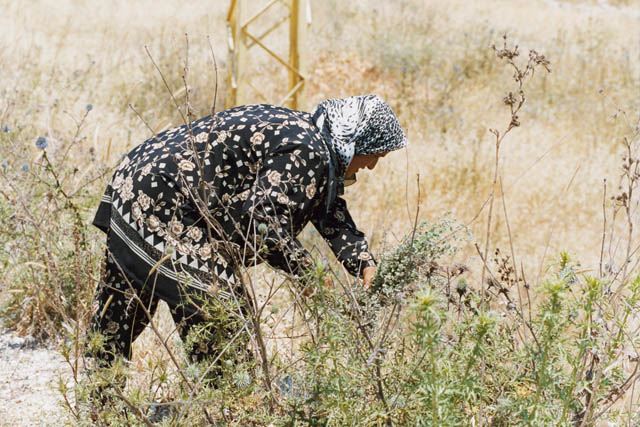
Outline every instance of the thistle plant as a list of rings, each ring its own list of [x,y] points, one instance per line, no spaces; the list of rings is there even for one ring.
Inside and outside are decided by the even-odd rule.
[[[395,290],[401,291],[415,283],[418,278],[441,276],[448,277],[437,263],[441,258],[453,255],[459,248],[459,244],[471,238],[470,232],[466,227],[457,225],[454,219],[444,219],[432,224],[426,221],[418,225],[414,232],[404,237],[401,242],[388,253],[383,255],[380,260],[380,264],[373,282],[374,290],[387,294]],[[459,266],[451,272],[450,279],[466,271],[465,266]]]

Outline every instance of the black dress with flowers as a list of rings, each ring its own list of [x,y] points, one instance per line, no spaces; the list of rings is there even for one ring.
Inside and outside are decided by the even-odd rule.
[[[105,192],[93,223],[108,234],[108,247],[114,259],[127,278],[141,287],[152,283],[158,297],[169,302],[179,300],[184,287],[215,294],[224,299],[229,285],[235,283],[228,244],[233,245],[236,259],[247,265],[265,260],[271,265],[294,275],[301,275],[310,264],[308,253],[295,237],[310,220],[326,240],[337,257],[351,274],[360,276],[365,266],[374,265],[364,234],[357,230],[343,199],[337,198],[327,205],[330,150],[307,113],[269,105],[249,105],[231,109],[161,133],[146,141],[129,153],[118,167]]]

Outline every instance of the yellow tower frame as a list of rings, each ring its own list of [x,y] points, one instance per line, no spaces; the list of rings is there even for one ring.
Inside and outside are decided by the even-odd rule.
[[[276,105],[286,105],[290,108],[297,109],[301,105],[304,93],[306,78],[304,74],[304,57],[302,50],[306,41],[306,35],[308,28],[311,23],[310,0],[271,0],[258,11],[247,19],[247,0],[232,0],[227,16],[228,46],[229,53],[227,71],[228,87],[226,103],[227,108],[248,103],[255,103],[256,99],[247,99],[248,88],[252,89],[265,99],[265,95],[249,81],[248,74],[249,61],[248,50],[255,46],[260,47],[281,65],[288,70],[289,79],[288,90],[285,96]],[[287,21],[289,21],[289,59],[284,59],[263,43],[264,38]],[[277,3],[281,3],[288,9],[288,15],[280,18],[267,29],[259,35],[252,34],[249,30],[249,25]]]

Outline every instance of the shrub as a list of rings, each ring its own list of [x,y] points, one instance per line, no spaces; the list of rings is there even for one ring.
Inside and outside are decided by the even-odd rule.
[[[91,109],[86,109],[78,123],[75,135],[62,135],[58,138],[32,137],[32,128],[11,130],[0,134],[0,144],[5,164],[0,173],[0,180],[4,189],[0,201],[0,216],[2,220],[0,231],[0,262],[3,266],[2,278],[10,296],[3,306],[4,322],[22,334],[31,334],[38,338],[58,338],[67,333],[60,329],[62,325],[71,330],[84,323],[97,275],[101,250],[92,238],[86,220],[97,200],[95,190],[91,184],[105,173],[100,167],[89,175],[80,174],[79,168],[70,165],[70,154],[82,137],[82,126]],[[33,144],[24,144],[25,139],[33,139]],[[91,156],[90,161],[95,164],[95,157]]]

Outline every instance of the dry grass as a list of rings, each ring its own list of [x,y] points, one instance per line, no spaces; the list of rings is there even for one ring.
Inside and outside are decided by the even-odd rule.
[[[588,249],[597,247],[600,238],[602,179],[617,182],[621,135],[630,124],[612,118],[616,107],[597,91],[601,88],[620,106],[637,114],[639,86],[638,45],[625,42],[638,34],[634,27],[640,20],[640,10],[561,8],[542,2],[512,6],[505,2],[448,2],[446,6],[431,4],[423,8],[406,3],[406,10],[395,15],[388,10],[378,14],[394,18],[372,20],[371,33],[396,35],[384,46],[395,46],[398,52],[384,63],[347,54],[342,57],[343,67],[326,61],[317,72],[321,96],[343,96],[350,92],[374,92],[384,95],[401,114],[412,143],[407,153],[393,153],[374,174],[363,179],[357,194],[348,194],[356,216],[366,231],[387,229],[397,233],[410,227],[411,222],[406,213],[404,183],[406,174],[412,184],[417,173],[421,175],[423,201],[421,211],[425,218],[434,218],[449,210],[465,222],[473,218],[489,193],[493,149],[488,128],[505,126],[509,120],[501,101],[509,71],[493,64],[488,46],[505,31],[524,47],[532,47],[546,54],[553,63],[553,73],[539,77],[528,90],[529,102],[521,116],[523,126],[511,134],[502,149],[505,195],[518,250],[531,266],[539,264],[552,224],[557,223],[549,253],[565,249],[591,265],[600,254]],[[498,223],[495,245],[506,245],[504,223]],[[389,53],[368,45],[368,53],[385,58]],[[373,207],[381,206],[392,215],[369,215]],[[410,200],[415,204],[415,186],[410,185]],[[433,52],[426,58],[415,57],[427,49]],[[401,49],[408,46],[414,50],[403,57]],[[572,184],[565,195],[565,189],[575,172]],[[337,79],[344,85],[326,84]],[[350,78],[343,75],[345,69],[353,73]]]
[[[362,93],[377,93],[388,99],[399,113],[412,143],[407,153],[392,153],[373,175],[360,177],[361,185],[347,193],[360,227],[367,231],[386,229],[399,234],[411,225],[406,215],[405,178],[414,183],[416,173],[421,173],[422,217],[433,218],[450,209],[462,220],[471,220],[486,198],[492,151],[489,129],[508,121],[499,95],[509,78],[508,71],[497,66],[488,47],[505,31],[525,48],[534,47],[552,59],[554,72],[533,82],[522,125],[503,148],[506,197],[521,251],[538,257],[551,221],[560,223],[551,252],[564,248],[579,255],[599,239],[599,212],[602,178],[617,176],[619,137],[626,124],[610,119],[616,108],[597,92],[600,87],[621,107],[637,107],[639,84],[639,51],[637,25],[640,21],[640,11],[633,2],[619,8],[543,2],[516,4],[501,1],[391,4],[379,7],[362,0],[350,6],[315,5],[310,73],[312,77],[307,105],[310,110],[319,99]],[[135,3],[39,2],[25,10],[14,3],[4,6],[0,23],[7,30],[0,41],[3,95],[3,124],[33,128],[33,135],[72,131],[75,125],[63,111],[73,114],[91,102],[96,112],[88,117],[85,148],[93,147],[108,165],[147,136],[149,132],[127,105],[131,102],[155,130],[180,121],[142,46],[147,44],[176,89],[180,89],[185,31],[191,38],[191,75],[197,113],[205,114],[211,99],[213,78],[205,38],[209,34],[223,63],[226,50],[223,19],[226,4],[215,10],[205,6],[144,2]],[[579,169],[569,193],[557,201],[577,168]],[[381,206],[391,213],[382,218],[368,213]],[[409,185],[410,204],[415,205],[415,185]],[[268,83],[267,73],[255,77]]]
[[[410,143],[408,150],[389,154],[373,173],[363,173],[357,186],[349,188],[346,196],[355,220],[379,250],[385,240],[392,242],[411,228],[417,202],[420,206],[420,219],[436,219],[448,211],[472,228],[480,243],[487,211],[478,214],[489,194],[493,170],[493,140],[488,128],[504,128],[510,119],[501,100],[511,80],[508,70],[495,61],[490,47],[505,32],[525,49],[534,48],[552,60],[553,73],[535,78],[528,90],[528,102],[520,115],[523,126],[510,133],[501,149],[501,171],[516,254],[532,278],[561,250],[569,251],[588,269],[597,269],[602,222],[602,181],[606,177],[614,189],[620,176],[621,136],[627,133],[640,111],[640,1],[630,0],[602,2],[537,0],[530,2],[496,0],[402,1],[383,3],[366,0],[348,3],[331,0],[313,3],[314,21],[308,56],[310,81],[306,109],[325,98],[375,92],[389,101],[406,128]],[[147,45],[175,90],[180,90],[184,53],[184,33],[189,33],[192,102],[197,114],[206,115],[213,95],[213,71],[205,36],[209,35],[223,68],[226,60],[226,32],[223,21],[228,2],[126,1],[100,2],[65,0],[41,0],[25,5],[12,1],[0,5],[0,124],[23,129],[25,152],[35,154],[32,138],[46,134],[54,151],[58,142],[71,137],[87,103],[94,106],[83,131],[87,138],[70,154],[82,177],[90,149],[105,166],[113,165],[121,155],[148,137],[149,131],[127,104],[132,104],[156,131],[181,121],[142,46]],[[254,78],[259,85],[275,92],[274,65],[259,58],[261,65]],[[497,211],[491,245],[507,249],[508,238],[501,208]],[[472,245],[460,253],[461,261],[476,268],[470,273],[472,286],[479,287],[479,263]],[[155,339],[148,330],[138,341],[136,363],[145,364]],[[628,121],[614,117],[616,105],[628,111]],[[105,182],[97,182],[94,193],[97,201]],[[172,328],[165,315],[161,317],[164,331]],[[417,201],[416,177],[419,173],[421,199]],[[224,99],[225,84],[222,80],[219,99]]]

